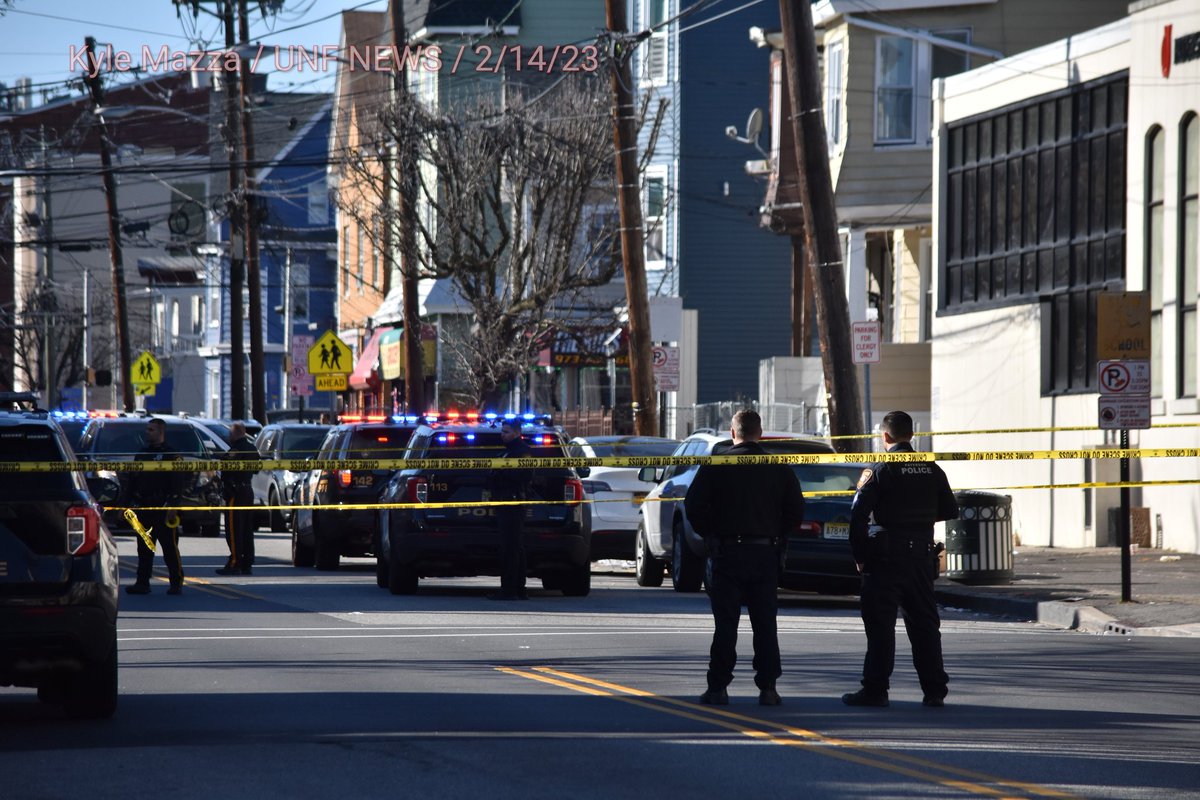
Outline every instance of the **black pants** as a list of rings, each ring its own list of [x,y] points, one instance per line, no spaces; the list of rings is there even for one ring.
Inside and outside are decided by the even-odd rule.
[[[724,689],[732,680],[736,659],[736,640],[742,605],[747,607],[753,635],[755,682],[760,689],[774,688],[781,671],[781,661],[777,635],[777,622],[779,562],[776,549],[769,545],[740,545],[723,543],[719,554],[711,559],[711,577],[709,583],[709,595],[715,626],[706,681],[710,689]]]
[[[502,506],[497,508],[496,514],[501,541],[501,580],[500,593],[507,596],[523,594],[526,589],[527,563],[525,551],[522,540],[526,510],[524,506]]]
[[[913,663],[925,696],[942,698],[947,694],[948,676],[944,670],[940,634],[940,620],[934,595],[929,556],[913,554],[887,557],[869,562],[864,569],[861,598],[861,614],[867,638],[867,651],[864,663],[862,685],[869,694],[887,693],[894,666],[895,648],[895,628],[898,609],[903,609],[905,627],[911,644]]]
[[[171,586],[182,585],[184,577],[178,546],[178,527],[171,528],[166,525],[166,517],[177,512],[151,511],[141,511],[137,516],[142,525],[149,531],[151,539],[161,546]],[[141,536],[137,536],[138,565],[136,583],[144,585],[149,585],[153,570],[154,551],[146,545]]]
[[[232,507],[226,510],[226,538],[230,551],[229,565],[240,568],[248,568],[253,565],[255,554],[254,532],[256,527],[255,522],[255,511],[250,508],[253,504],[253,493],[248,488],[245,492],[239,491],[227,499],[227,504]],[[233,506],[246,507],[245,510],[233,510]]]

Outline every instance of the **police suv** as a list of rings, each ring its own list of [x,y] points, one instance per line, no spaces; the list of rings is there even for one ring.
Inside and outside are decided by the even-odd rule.
[[[0,483],[0,686],[36,687],[39,701],[62,705],[69,716],[77,718],[108,718],[115,712],[118,691],[117,658],[118,557],[116,546],[96,501],[112,502],[121,490],[116,480],[105,478],[84,479],[80,472],[10,472]],[[61,463],[74,460],[72,448],[62,429],[43,411],[0,410],[0,461]],[[3,393],[0,401],[11,403],[18,395]]]
[[[378,520],[377,584],[398,595],[416,592],[421,577],[500,575],[501,545],[494,506],[473,505],[490,500],[490,470],[449,467],[404,469],[394,475],[381,496]],[[587,473],[567,468],[540,468],[533,471],[523,539],[529,575],[540,578],[544,587],[571,596],[586,596],[590,590],[591,515],[580,478]],[[562,458],[567,456],[565,438],[551,426],[549,417],[530,414],[469,413],[420,426],[413,435],[405,458],[465,461],[471,459],[496,459],[504,452],[499,427],[506,420],[519,419],[533,457]]]

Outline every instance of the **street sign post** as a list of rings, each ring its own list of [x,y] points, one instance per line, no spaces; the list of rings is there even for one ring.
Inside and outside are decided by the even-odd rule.
[[[852,323],[852,360],[854,364],[864,364],[864,400],[865,432],[871,432],[872,428],[870,365],[880,363],[881,337],[881,324],[877,321],[860,321]]]
[[[310,335],[298,334],[292,336],[291,351],[291,366],[289,378],[290,393],[303,398],[313,395],[313,380],[307,369],[308,354],[314,343],[314,337]]]
[[[658,392],[679,392],[679,350],[678,346],[656,345],[652,347],[653,370]]]

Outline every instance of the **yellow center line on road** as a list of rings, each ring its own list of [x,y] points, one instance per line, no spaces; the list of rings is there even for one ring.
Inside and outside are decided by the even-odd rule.
[[[1006,780],[974,771],[936,763],[919,757],[881,749],[803,729],[776,725],[768,721],[712,707],[698,707],[692,703],[658,695],[638,689],[548,667],[536,667],[526,670],[498,667],[501,672],[594,695],[605,696],[627,703],[731,730],[751,738],[786,746],[821,747],[813,751],[835,758],[978,795],[1017,800],[1012,790],[1031,795],[1069,800],[1077,796],[1056,789],[1023,782]]]

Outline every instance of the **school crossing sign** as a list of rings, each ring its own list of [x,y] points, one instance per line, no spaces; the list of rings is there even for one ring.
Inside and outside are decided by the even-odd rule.
[[[331,331],[327,330],[320,336],[309,350],[307,360],[308,372],[315,377],[315,390],[320,391],[345,391],[348,384],[347,376],[353,369],[351,349]]]
[[[157,385],[162,381],[162,373],[160,364],[149,351],[144,351],[134,362],[131,368],[130,382],[133,386],[136,394],[148,396],[154,396]]]

